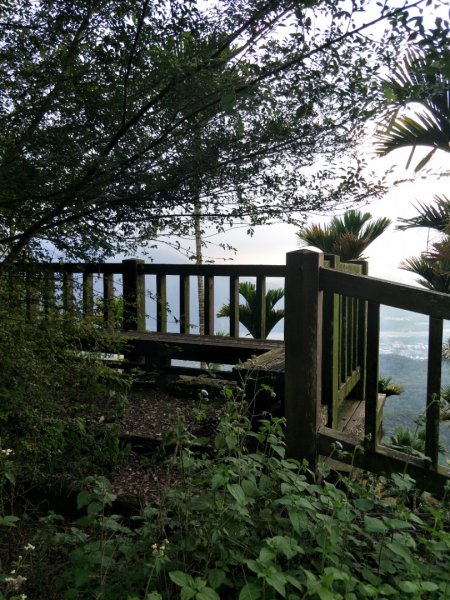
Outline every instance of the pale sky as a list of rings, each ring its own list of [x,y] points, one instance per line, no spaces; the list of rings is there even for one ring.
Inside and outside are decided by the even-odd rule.
[[[416,229],[405,231],[395,231],[395,224],[399,216],[407,218],[416,215],[414,205],[418,202],[431,203],[435,194],[446,194],[450,197],[449,185],[450,181],[449,176],[427,176],[425,169],[415,182],[403,183],[393,188],[384,198],[360,207],[361,210],[370,212],[375,218],[385,216],[393,220],[393,225],[369,247],[366,253],[369,260],[369,275],[408,284],[415,285],[416,276],[398,268],[401,261],[406,258],[419,255],[426,248],[428,240],[437,239],[435,232],[430,232],[426,229]],[[286,252],[298,249],[295,226],[280,224],[256,228],[253,237],[247,236],[244,229],[237,229],[212,239],[217,242],[225,242],[237,248],[236,254],[212,248],[204,253],[216,257],[228,257],[235,264],[284,264]],[[419,148],[414,156],[411,167],[407,173],[404,168],[410,151],[396,151],[384,159],[374,158],[370,166],[381,173],[393,164],[398,165],[394,174],[396,178],[402,179],[413,174],[413,168],[427,151]],[[162,246],[160,251],[151,251],[154,262],[185,262],[180,254]],[[443,152],[431,160],[428,166],[436,173],[449,172],[449,154]],[[309,222],[326,222],[331,217],[312,215]],[[224,260],[216,260],[216,264],[221,264]]]

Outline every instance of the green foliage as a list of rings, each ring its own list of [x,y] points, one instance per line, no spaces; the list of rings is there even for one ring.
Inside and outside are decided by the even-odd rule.
[[[115,334],[100,332],[95,316],[91,319],[81,319],[78,313],[59,317],[55,309],[51,319],[44,316],[39,307],[35,306],[31,315],[24,305],[21,285],[18,281],[14,289],[2,293],[0,307],[0,351],[2,358],[2,376],[0,382],[0,425],[2,433],[2,446],[13,450],[21,476],[34,477],[62,471],[70,473],[74,476],[93,464],[106,467],[120,460],[121,452],[118,443],[118,418],[124,408],[128,386],[127,378],[108,366],[101,358],[103,352],[119,352],[122,344]],[[81,351],[87,342],[91,352]]]
[[[409,219],[402,219],[399,229],[406,229],[418,227],[427,227],[438,231],[441,235],[440,241],[433,243],[430,249],[423,253],[418,257],[412,257],[402,262],[400,268],[419,275],[418,283],[431,290],[450,294],[450,238],[449,234],[450,202],[445,196],[434,196],[434,205],[426,206],[419,203],[417,207],[418,215]]]
[[[406,147],[412,148],[407,164],[408,168],[417,146],[427,146],[431,148],[415,167],[416,171],[422,170],[438,149],[446,152],[450,152],[450,107],[448,99],[448,92],[450,79],[449,68],[450,55],[447,44],[428,49],[426,53],[418,49],[408,51],[403,61],[397,65],[393,75],[384,82],[384,90],[392,104],[378,131],[378,153],[384,155],[395,149]],[[402,108],[415,106],[412,114],[402,114]]]
[[[415,509],[406,506],[403,501],[414,493],[414,482],[406,475],[396,475],[382,486],[377,482],[355,482],[340,476],[337,482],[316,483],[303,465],[284,457],[283,420],[263,420],[258,431],[252,431],[250,421],[242,415],[242,406],[232,403],[219,427],[213,453],[195,452],[195,440],[179,425],[170,436],[177,453],[167,459],[167,469],[176,469],[180,484],[169,490],[158,506],[146,506],[130,527],[110,511],[115,494],[105,478],[88,478],[85,489],[78,495],[78,505],[86,515],[62,530],[54,520],[43,519],[37,539],[38,551],[60,565],[51,583],[63,599],[131,600],[182,599],[215,600],[219,598],[264,599],[358,600],[369,598],[404,598],[445,600],[450,592],[447,569],[450,552],[450,539],[447,527],[448,507],[416,496]],[[383,486],[389,489],[389,498],[382,495]]]
[[[110,255],[146,240],[154,240],[161,230],[179,235],[192,233],[193,203],[198,199],[194,189],[201,182],[202,215],[220,228],[244,222],[249,225],[282,219],[293,222],[295,211],[319,210],[325,205],[378,193],[380,188],[363,180],[363,163],[354,160],[347,170],[342,159],[352,141],[359,141],[358,128],[386,102],[377,80],[397,54],[402,42],[420,33],[424,43],[446,28],[441,21],[425,29],[420,13],[413,18],[394,2],[372,7],[371,16],[358,27],[345,0],[298,3],[292,0],[265,2],[219,0],[214,6],[193,0],[141,2],[137,0],[60,0],[1,4],[0,129],[7,133],[0,138],[0,245],[11,263],[25,250],[46,249],[48,240],[63,254],[80,257]],[[319,171],[308,169],[317,157],[327,166]],[[378,37],[380,22],[386,24],[387,34]]]
[[[245,304],[239,304],[239,320],[247,329],[252,337],[258,337],[258,301],[256,291],[256,285],[251,282],[241,282],[239,285],[239,292],[245,300]],[[275,309],[276,304],[284,297],[284,288],[271,289],[267,291],[265,297],[266,325],[266,335],[268,335],[278,322],[284,318],[284,309]],[[224,304],[217,313],[217,317],[230,317],[230,304]]]
[[[399,427],[394,430],[394,434],[391,438],[391,446],[396,449],[422,457],[425,455],[425,440],[426,434],[425,429],[419,429],[414,433],[407,429]]]
[[[371,221],[372,216],[369,212],[363,213],[357,210],[349,210],[341,217],[334,217],[328,225],[312,225],[303,227],[297,234],[301,246],[308,245],[317,247],[325,253],[338,255],[344,261],[365,258],[361,256],[368,246],[387,229],[391,222],[388,218],[381,218]]]
[[[381,377],[378,381],[378,392],[384,394],[388,397],[394,395],[398,395],[403,394],[404,390],[403,386],[396,384],[391,383],[391,378],[389,377],[385,378]]]

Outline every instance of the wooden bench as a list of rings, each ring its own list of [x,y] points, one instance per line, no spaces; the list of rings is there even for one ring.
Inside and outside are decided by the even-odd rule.
[[[226,336],[207,336],[191,334],[127,331],[122,334],[127,340],[126,358],[131,361],[141,358],[147,368],[168,368],[172,359],[234,365],[283,346],[283,342],[279,340],[262,340],[251,338],[237,338]]]

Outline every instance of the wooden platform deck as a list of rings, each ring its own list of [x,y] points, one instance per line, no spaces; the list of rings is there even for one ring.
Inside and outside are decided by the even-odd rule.
[[[124,331],[123,336],[129,339],[130,352],[145,356],[147,360],[154,361],[159,364],[171,359],[200,361],[210,363],[220,363],[233,365],[250,360],[273,349],[284,349],[284,342],[280,340],[261,340],[250,338],[237,338],[226,336],[209,336],[190,334]]]

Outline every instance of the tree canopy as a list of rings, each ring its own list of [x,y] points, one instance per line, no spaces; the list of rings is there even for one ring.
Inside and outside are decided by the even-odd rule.
[[[1,1],[0,6],[0,242],[5,266],[25,251],[50,243],[70,257],[111,254],[146,240],[154,240],[163,229],[180,235],[192,228],[193,182],[201,182],[202,217],[221,227],[244,221],[251,225],[276,219],[294,220],[295,211],[318,210],[330,203],[373,193],[361,178],[359,161],[344,167],[332,168],[330,159],[343,156],[359,127],[384,101],[377,77],[383,66],[391,62],[402,42],[416,35],[438,37],[446,26],[439,21],[432,32],[426,32],[419,12],[426,1],[418,0],[399,8],[386,4],[324,0],[219,0],[207,4],[189,0],[26,0],[16,3]],[[374,40],[370,33],[374,26],[385,28],[385,34]],[[313,172],[310,168],[319,157],[324,167]],[[372,6],[371,16],[364,17],[365,6]]]

